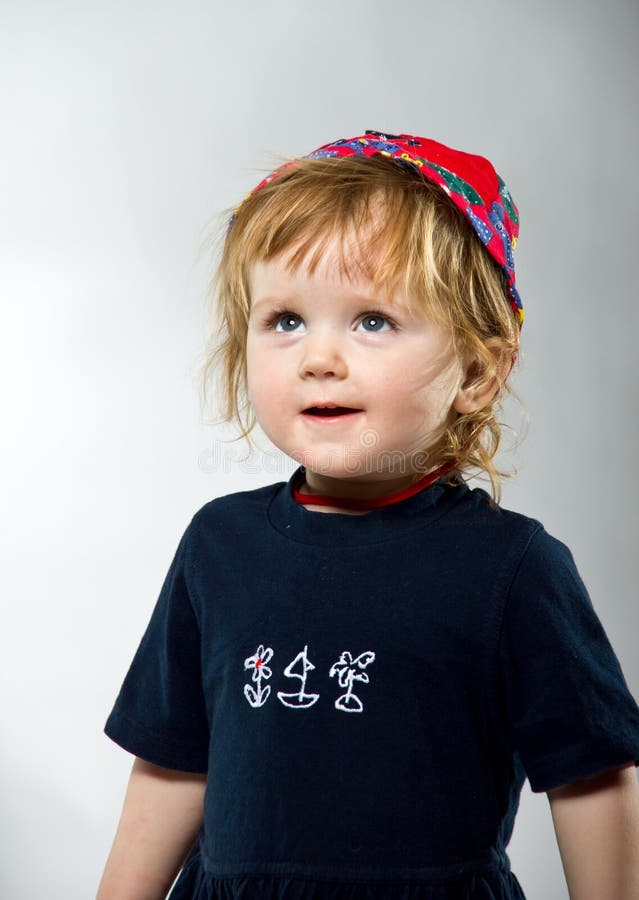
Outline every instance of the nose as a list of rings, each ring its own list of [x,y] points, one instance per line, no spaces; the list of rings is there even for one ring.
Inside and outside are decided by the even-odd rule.
[[[346,361],[338,346],[338,342],[334,335],[327,334],[323,336],[316,335],[312,338],[307,338],[305,343],[304,352],[300,364],[300,375],[305,378],[310,376],[323,377],[331,375],[340,378],[344,378],[348,371]]]

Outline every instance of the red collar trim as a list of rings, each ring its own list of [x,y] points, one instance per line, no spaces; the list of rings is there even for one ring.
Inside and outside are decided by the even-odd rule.
[[[406,488],[385,496],[373,499],[351,498],[319,494],[302,493],[299,489],[304,481],[304,472],[300,471],[296,474],[292,487],[294,500],[300,504],[309,505],[333,506],[348,509],[364,510],[382,508],[402,501],[425,489],[457,465],[456,460],[444,465],[426,475],[417,482]]]

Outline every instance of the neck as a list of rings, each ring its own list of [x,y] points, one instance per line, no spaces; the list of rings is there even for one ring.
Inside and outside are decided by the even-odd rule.
[[[347,485],[348,490],[343,490],[345,484],[339,483],[342,493],[325,493],[315,487],[316,480],[311,472],[310,485],[308,475],[301,471],[293,485],[294,499],[308,508],[322,507],[322,511],[340,511],[344,510],[363,511],[374,509],[400,502],[426,488],[456,466],[456,461],[454,460],[425,474],[421,473],[393,481],[394,489],[389,490],[387,482],[382,485],[376,484],[377,491],[363,494],[359,484],[357,493],[353,492],[353,483]]]

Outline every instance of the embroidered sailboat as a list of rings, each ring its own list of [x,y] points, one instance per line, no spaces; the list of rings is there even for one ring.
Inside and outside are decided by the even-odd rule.
[[[301,709],[310,707],[317,701],[320,695],[318,694],[305,693],[305,688],[307,673],[316,667],[308,660],[307,653],[309,648],[305,645],[304,650],[299,653],[292,662],[290,662],[284,670],[284,674],[288,677],[299,678],[301,683],[299,691],[294,693],[288,693],[278,690],[277,695],[281,702],[288,707]]]

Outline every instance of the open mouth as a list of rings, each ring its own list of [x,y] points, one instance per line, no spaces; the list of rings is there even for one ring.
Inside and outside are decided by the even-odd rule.
[[[342,407],[312,407],[303,411],[304,414],[325,417],[331,417],[361,412],[361,410],[357,409]]]

